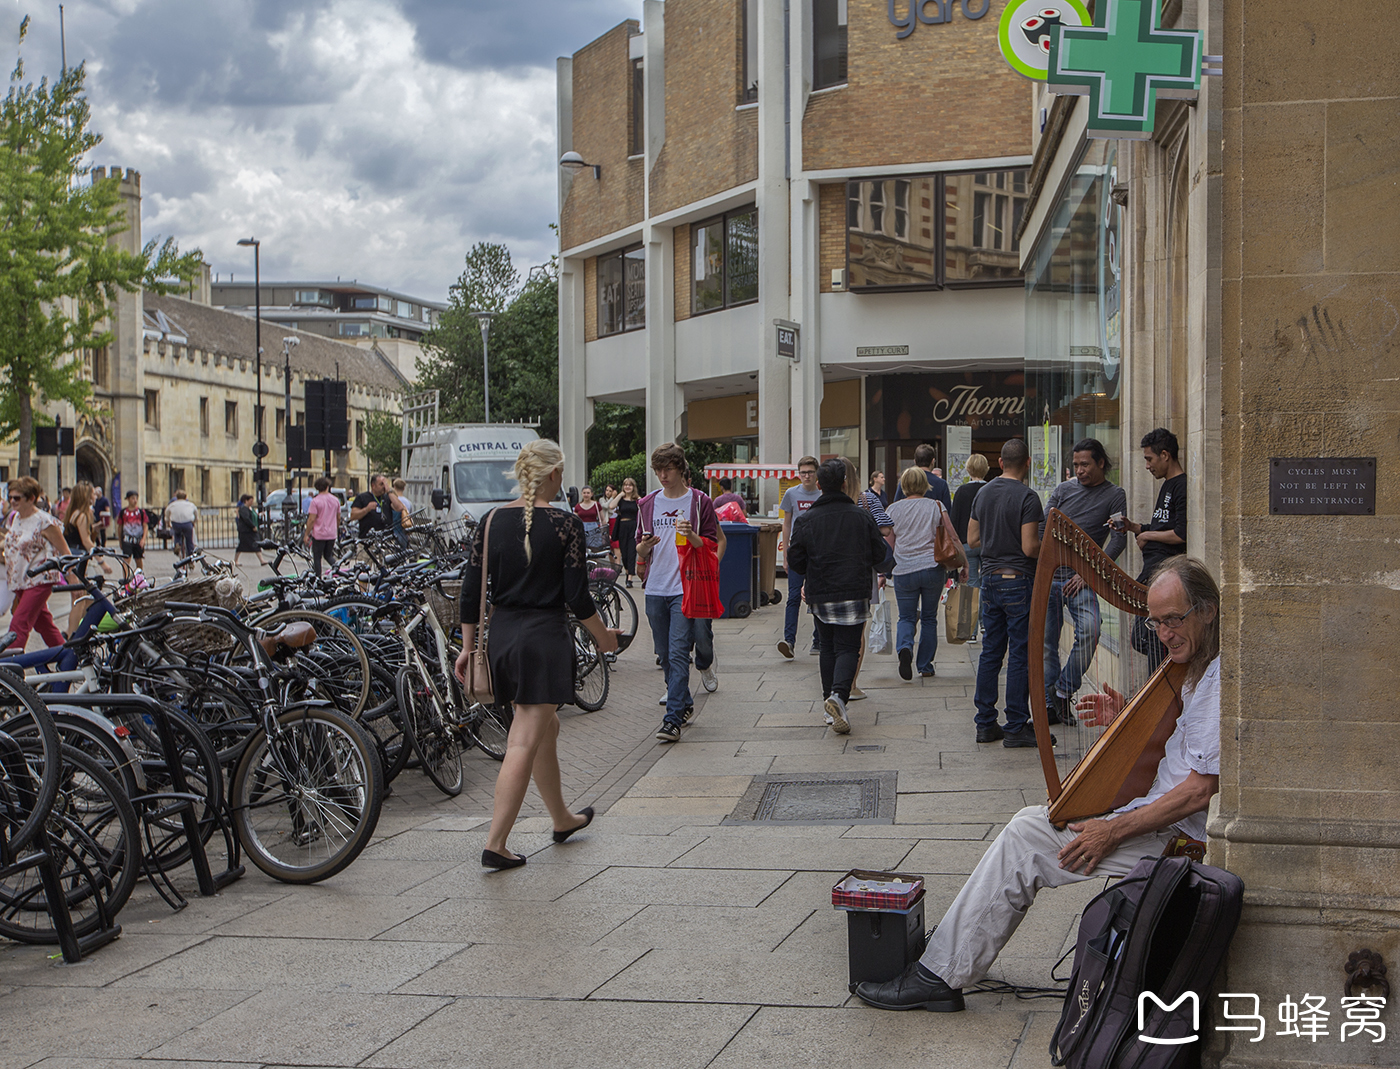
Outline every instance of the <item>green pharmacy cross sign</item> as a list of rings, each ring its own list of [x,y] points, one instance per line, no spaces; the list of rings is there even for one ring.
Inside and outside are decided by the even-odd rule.
[[[1159,0],[1100,0],[1093,26],[1056,25],[1050,30],[1048,84],[1052,91],[1072,95],[1088,95],[1091,104],[1086,133],[1091,137],[1145,139],[1153,134],[1157,98],[1195,99],[1199,91],[1202,62],[1203,34],[1198,30],[1164,31],[1159,28]]]

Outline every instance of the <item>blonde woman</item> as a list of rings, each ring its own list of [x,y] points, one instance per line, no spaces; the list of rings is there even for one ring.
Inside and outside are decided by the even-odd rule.
[[[563,454],[556,442],[541,439],[526,444],[512,470],[520,486],[519,498],[486,514],[478,528],[461,587],[462,650],[455,672],[463,682],[478,628],[482,578],[488,578],[492,607],[487,651],[496,700],[513,702],[514,718],[496,784],[493,817],[481,864],[499,870],[525,865],[526,856],[508,851],[506,843],[532,778],[552,818],[556,844],[590,824],[594,810],[571,811],[564,802],[556,746],[560,726],[556,708],[574,702],[574,651],[567,621],[566,606],[593,636],[601,653],[615,652],[618,634],[604,627],[588,590],[588,567],[583,524],[576,516],[550,505],[561,491]]]
[[[615,558],[619,560],[626,575],[626,586],[631,587],[636,573],[636,532],[638,520],[640,495],[635,480],[629,476],[622,481],[622,488],[613,505],[616,522],[613,540],[619,556]]]

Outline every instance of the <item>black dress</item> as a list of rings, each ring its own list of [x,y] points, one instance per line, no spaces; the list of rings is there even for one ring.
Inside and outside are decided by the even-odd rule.
[[[236,517],[236,526],[238,539],[236,553],[256,553],[260,551],[257,535],[256,515],[249,506],[242,504],[238,506]]]
[[[627,575],[632,576],[636,574],[636,533],[640,499],[632,500],[622,497],[616,508],[616,523],[614,538],[618,545],[623,565]]]
[[[530,534],[532,557],[527,563],[524,550],[524,508],[498,508],[487,514],[478,527],[461,586],[460,617],[464,624],[477,624],[480,604],[482,548],[486,530],[490,524],[488,603],[490,610],[487,650],[496,700],[541,705],[573,704],[575,695],[573,642],[567,623],[566,606],[581,621],[596,615],[597,610],[588,589],[587,553],[582,522],[575,516],[556,508],[535,506]]]

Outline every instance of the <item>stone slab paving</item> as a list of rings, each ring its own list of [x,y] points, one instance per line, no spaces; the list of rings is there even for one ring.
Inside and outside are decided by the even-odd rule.
[[[532,788],[510,844],[531,859],[524,869],[486,874],[478,864],[497,766],[474,752],[466,755],[467,785],[460,798],[446,799],[413,769],[396,781],[372,844],[354,865],[322,886],[289,888],[254,872],[212,899],[193,897],[187,910],[175,914],[143,884],[121,916],[124,937],[76,967],[54,961],[52,948],[0,944],[0,1069],[173,1069],[177,1067],[368,1066],[402,1069],[436,1066],[728,1067],[874,1064],[1028,1068],[1048,1065],[1046,1046],[1059,1004],[988,994],[970,995],[964,1015],[890,1014],[864,1007],[847,992],[846,917],[830,908],[830,885],[850,867],[891,868],[927,877],[927,922],[934,923],[997,831],[1019,806],[1044,799],[1036,754],[974,743],[971,696],[977,647],[940,647],[935,678],[903,683],[890,656],[868,656],[859,681],[870,697],[851,706],[852,734],[837,737],[821,722],[817,658],[779,656],[780,609],[715,624],[721,686],[714,695],[697,694],[697,718],[676,746],[654,742],[662,685],[645,628],[615,667],[608,705],[596,714],[565,710],[559,748],[567,796],[600,812],[594,827],[566,845],[552,844],[549,820]],[[893,823],[770,825],[733,819],[755,775],[866,776],[895,773]],[[1071,942],[1079,911],[1103,883],[1046,893],[1012,940],[993,975],[1025,985],[1049,985],[1051,966]]]

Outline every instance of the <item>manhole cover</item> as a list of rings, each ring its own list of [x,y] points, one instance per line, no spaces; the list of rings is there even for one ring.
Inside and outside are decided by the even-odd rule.
[[[864,752],[883,753],[886,748],[884,745],[867,744],[865,745],[856,745],[849,748],[850,752]]]
[[[896,772],[877,772],[864,774],[788,775],[755,777],[750,787],[725,823],[842,824],[871,823],[892,823],[895,809]]]

